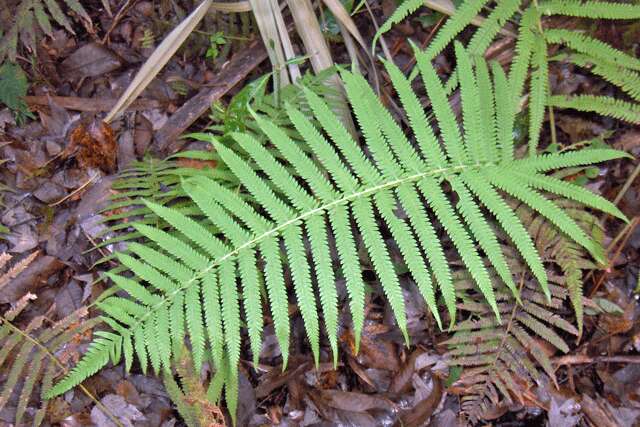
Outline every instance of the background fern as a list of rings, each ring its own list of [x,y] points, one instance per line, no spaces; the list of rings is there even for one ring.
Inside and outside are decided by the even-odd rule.
[[[37,316],[21,327],[17,326],[20,319],[20,315],[29,304],[29,300],[36,297],[31,294],[26,294],[9,310],[0,316],[0,372],[4,371],[0,376],[0,410],[8,406],[15,407],[14,425],[25,425],[27,417],[32,425],[40,425],[45,416],[48,404],[44,396],[51,388],[55,378],[59,375],[62,364],[53,355],[70,345],[74,338],[94,328],[101,321],[97,318],[86,320],[87,310],[83,308],[54,323],[50,322],[45,316]],[[37,399],[41,399],[40,407],[33,413],[27,410]]]
[[[8,1],[14,5],[7,4],[5,9],[0,13],[0,23],[4,24],[0,32],[0,64],[7,57],[11,62],[15,62],[18,46],[18,40],[32,52],[36,51],[36,34],[40,29],[46,36],[52,36],[53,32],[52,21],[65,28],[68,32],[75,34],[69,20],[61,8],[60,3],[67,7],[86,22],[91,23],[91,19],[84,8],[78,0],[64,0],[60,2],[56,0],[19,0],[16,6],[16,2]],[[16,13],[9,13],[12,9]],[[1,31],[6,28],[6,32]]]
[[[627,20],[640,18],[640,5],[601,1],[555,0],[532,2],[527,6],[522,0],[505,0],[498,3],[474,33],[467,47],[473,55],[482,55],[508,20],[517,20],[520,8],[524,8],[519,18],[516,54],[511,66],[510,77],[517,103],[523,94],[524,85],[531,69],[529,108],[531,149],[537,149],[537,134],[541,131],[540,118],[546,106],[591,112],[634,123],[640,123],[640,107],[637,103],[637,84],[640,80],[639,74],[640,60],[631,56],[577,30],[547,28],[545,17],[560,16],[594,19],[610,19]],[[551,96],[548,83],[548,69],[550,59],[546,57],[549,45],[559,45],[565,49],[553,57],[552,61],[567,61],[590,70],[618,88],[630,97],[630,101],[606,96],[583,95],[566,97]],[[435,58],[452,40],[472,23],[482,9],[492,3],[487,0],[465,0],[437,33],[434,39],[425,50],[429,58]],[[417,10],[418,2],[406,0],[389,19],[376,34],[376,39],[408,12]],[[452,91],[458,83],[455,72],[446,87]],[[412,78],[418,74],[414,69]]]
[[[517,305],[508,292],[498,293],[499,305],[506,320],[502,325],[496,323],[489,307],[475,296],[467,274],[461,273],[456,283],[456,288],[465,294],[459,307],[468,315],[468,319],[458,323],[453,329],[457,332],[444,343],[449,347],[448,357],[451,364],[466,368],[452,386],[460,396],[463,414],[474,423],[483,418],[485,409],[494,405],[521,403],[527,389],[535,384],[544,374],[557,386],[557,381],[548,350],[543,345],[565,353],[569,350],[566,336],[577,338],[582,334],[583,303],[582,284],[583,270],[597,268],[586,251],[575,244],[543,217],[538,215],[525,205],[515,207],[516,214],[528,225],[528,232],[534,237],[537,248],[552,271],[557,267],[557,272],[550,274],[550,288],[552,297],[550,301],[528,280],[521,276],[522,296],[523,305]],[[557,201],[597,242],[602,240],[602,231],[596,217],[571,202]],[[565,307],[568,298],[574,309],[577,328],[569,321],[570,317]],[[523,271],[519,259],[509,257],[515,271]]]
[[[470,288],[467,297],[463,296],[460,308],[472,317],[454,326],[455,334],[445,342],[451,349],[448,353],[450,363],[465,368],[453,386],[461,395],[461,411],[474,424],[485,416],[485,410],[495,405],[500,406],[516,403],[525,404],[527,390],[540,380],[541,375],[536,365],[541,366],[544,373],[557,385],[554,369],[546,349],[538,340],[542,340],[555,351],[568,352],[570,348],[562,336],[567,334],[577,336],[579,331],[564,318],[563,305],[567,292],[564,287],[549,284],[552,297],[550,301],[535,287],[525,284],[522,288],[522,305],[517,304],[508,294],[496,293],[504,320],[502,325],[496,323],[488,306],[479,302]],[[469,286],[459,282],[456,287],[461,290]]]
[[[210,356],[225,387],[226,402],[233,418],[236,408],[243,311],[254,361],[258,360],[263,324],[262,294],[266,296],[286,367],[290,329],[285,276],[291,276],[292,291],[303,319],[312,355],[319,362],[320,311],[335,364],[337,360],[337,334],[338,316],[335,277],[345,277],[356,340],[363,328],[364,286],[355,235],[359,236],[401,330],[408,341],[402,290],[378,221],[386,227],[398,246],[407,269],[416,282],[438,324],[443,324],[436,298],[441,295],[451,325],[456,320],[456,294],[449,265],[430,214],[442,224],[484,300],[499,324],[504,314],[499,304],[505,285],[517,301],[521,298],[494,229],[494,216],[538,281],[537,290],[553,301],[541,258],[524,226],[508,206],[506,194],[522,201],[561,229],[565,235],[600,259],[600,248],[545,192],[554,193],[623,218],[617,207],[589,191],[545,174],[550,170],[622,157],[624,153],[604,148],[515,158],[512,135],[502,129],[513,129],[514,118],[510,84],[500,66],[493,65],[493,83],[487,65],[477,58],[474,70],[471,56],[457,43],[456,52],[463,106],[462,133],[441,82],[425,53],[416,52],[418,64],[441,133],[438,139],[408,81],[394,64],[385,64],[411,125],[415,145],[392,118],[362,76],[344,71],[341,75],[367,150],[351,137],[326,102],[310,89],[303,88],[306,103],[313,113],[314,121],[292,105],[285,106],[288,117],[305,144],[290,139],[286,130],[264,116],[255,114],[256,123],[271,145],[266,146],[249,133],[232,132],[236,146],[226,146],[211,136],[217,155],[239,182],[239,190],[230,190],[221,181],[200,176],[186,180],[181,187],[208,220],[202,223],[171,207],[148,201],[145,206],[172,227],[166,230],[140,223],[133,225],[153,245],[129,244],[129,254],[120,253],[117,258],[133,275],[112,273],[108,275],[129,297],[110,295],[98,304],[113,332],[103,332],[71,374],[47,393],[56,396],[96,372],[110,360],[116,363],[123,357],[129,370],[135,353],[142,369],[170,372],[172,361],[181,356],[184,337],[188,334],[196,369]],[[503,284],[497,298],[494,283],[481,255],[485,254]],[[478,105],[480,96],[495,100],[495,108],[482,113]],[[338,259],[332,259],[328,239],[335,239]],[[407,220],[400,219],[395,212],[398,207],[405,209]]]

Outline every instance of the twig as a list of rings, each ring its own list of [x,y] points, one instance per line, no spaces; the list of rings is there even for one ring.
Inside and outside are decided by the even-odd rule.
[[[112,21],[110,26],[106,32],[101,42],[103,44],[108,43],[111,33],[123,17],[125,13],[137,0],[127,0],[125,4],[121,7]]]
[[[69,96],[56,96],[42,95],[40,96],[26,96],[22,99],[29,105],[41,105],[48,106],[50,102],[69,110],[91,112],[105,112],[111,110],[116,103],[116,99],[98,98],[88,98]],[[156,100],[148,99],[137,99],[126,109],[131,110],[146,110],[163,107],[162,103]]]
[[[593,357],[585,355],[566,355],[551,359],[552,363],[559,366],[567,366],[582,364],[605,363],[619,363],[640,364],[640,356],[636,355],[625,355],[603,356],[597,356]]]
[[[172,115],[167,121],[163,127],[159,129],[155,136],[155,150],[176,152],[181,146],[173,142],[195,121],[210,108],[212,104],[223,96],[231,89],[242,80],[262,62],[267,58],[266,50],[261,42],[256,42],[247,48],[243,54],[233,58],[223,69],[209,87],[203,88]]]
[[[101,174],[96,172],[95,174],[91,176],[88,180],[72,192],[59,200],[53,203],[48,205],[50,207],[54,207],[62,203],[81,191],[97,179],[100,175]]]
[[[598,290],[604,281],[608,271],[613,265],[624,248],[632,234],[633,230],[640,224],[640,217],[635,217],[623,230],[622,232],[618,234],[614,240],[607,249],[607,253],[611,250],[616,242],[624,235],[624,238],[621,243],[618,247],[614,255],[607,264],[607,267],[605,271],[600,277],[596,284],[589,294],[590,299]],[[585,279],[585,283],[593,274],[593,269]]]
[[[616,196],[613,202],[615,206],[620,202],[622,198],[631,186],[640,173],[640,163],[638,163],[635,168],[631,174],[627,179],[619,192]]]

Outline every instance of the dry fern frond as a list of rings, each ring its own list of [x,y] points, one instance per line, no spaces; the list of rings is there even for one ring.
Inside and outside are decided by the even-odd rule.
[[[522,284],[522,305],[517,304],[511,294],[503,291],[496,294],[504,321],[499,325],[493,316],[490,307],[479,297],[468,280],[456,284],[458,290],[466,289],[468,298],[460,305],[461,309],[469,313],[469,318],[455,326],[455,335],[445,343],[451,348],[448,354],[451,364],[464,367],[461,377],[454,383],[454,387],[461,395],[461,405],[464,415],[474,423],[483,418],[488,408],[516,403],[525,404],[527,392],[541,376],[539,368],[557,384],[554,371],[548,353],[550,347],[555,351],[569,352],[569,348],[562,335],[578,335],[578,330],[560,315],[567,292],[563,287],[549,284],[552,297],[549,302],[535,284]]]
[[[529,224],[528,229],[531,236],[536,236],[535,243],[538,252],[542,254],[545,262],[551,263],[557,267],[557,274],[550,274],[551,281],[566,288],[570,301],[575,313],[578,330],[581,336],[583,328],[584,306],[583,302],[582,281],[584,270],[593,270],[599,268],[588,253],[569,239],[552,224],[533,212],[527,206],[518,206],[517,213],[524,222]],[[602,228],[596,216],[570,201],[564,200],[558,202],[577,223],[596,241],[601,244],[604,237]]]
[[[28,293],[15,303],[12,308],[0,316],[0,410],[11,405],[15,411],[14,425],[25,425],[25,418],[29,418],[29,424],[38,426],[43,422],[48,403],[43,397],[46,391],[51,388],[54,379],[64,368],[60,361],[54,355],[66,346],[78,336],[91,329],[101,321],[97,318],[86,320],[87,310],[82,308],[55,323],[51,324],[44,315],[33,318],[23,327],[18,327],[16,320],[28,305],[30,300],[37,299],[35,295]],[[41,402],[41,406],[31,416],[27,410],[30,404]],[[26,268],[28,258],[15,266],[11,271],[15,271],[17,267]],[[0,255],[0,265],[7,260],[6,256]],[[8,277],[8,272],[2,278]],[[37,394],[37,398],[31,399]]]
[[[569,349],[564,336],[581,336],[583,319],[582,279],[584,270],[597,268],[588,253],[575,245],[556,227],[527,206],[513,205],[515,213],[525,224],[550,272],[557,270],[549,275],[550,289],[552,297],[550,302],[534,283],[522,281],[521,306],[505,288],[496,294],[504,321],[499,325],[492,316],[491,309],[482,299],[463,272],[456,283],[456,290],[467,292],[459,307],[469,314],[467,319],[456,326],[454,336],[445,342],[449,347],[450,364],[465,368],[460,378],[454,384],[454,390],[461,395],[462,411],[471,422],[477,422],[492,407],[516,403],[525,404],[527,400],[527,392],[544,373],[557,385],[555,374],[550,359],[550,354],[559,351],[566,353]],[[602,230],[595,216],[567,200],[555,200],[595,241],[602,242]],[[577,328],[567,320],[567,311],[565,301],[568,297],[575,312]],[[513,272],[525,272],[517,258],[510,258]]]
[[[63,27],[70,33],[74,34],[68,17],[62,9],[57,0],[19,0],[17,4],[4,6],[7,10],[14,9],[14,13],[10,15],[11,22],[4,22],[5,16],[0,14],[0,23],[6,32],[0,30],[0,64],[7,56],[11,62],[15,62],[18,48],[18,38],[29,51],[36,52],[36,34],[40,29],[47,35],[52,35],[53,31],[52,21]],[[63,0],[64,5],[78,17],[90,24],[91,19],[79,0]]]
[[[1,289],[8,284],[10,280],[14,279],[16,277],[30,265],[37,257],[39,255],[39,251],[35,251],[24,258],[11,267],[11,268],[0,276],[0,289]],[[13,257],[5,252],[0,255],[0,270],[4,269],[7,263],[11,261]]]

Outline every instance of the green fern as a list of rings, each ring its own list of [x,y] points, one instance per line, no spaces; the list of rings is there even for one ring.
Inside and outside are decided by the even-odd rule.
[[[236,186],[238,182],[214,151],[201,151],[184,151],[160,161],[147,154],[142,161],[135,161],[118,174],[117,178],[112,185],[113,194],[110,198],[110,203],[99,212],[105,216],[98,223],[105,225],[97,237],[105,239],[94,247],[100,248],[118,244],[140,238],[141,234],[130,227],[133,222],[163,227],[168,226],[156,214],[144,205],[144,199],[162,205],[170,205],[188,216],[198,215],[199,211],[180,186],[182,180],[195,176],[205,176],[223,183],[228,187]],[[280,89],[277,94],[266,94],[266,87],[271,76],[267,75],[247,85],[232,99],[227,107],[214,106],[211,119],[221,124],[208,127],[209,132],[192,133],[186,136],[194,140],[211,143],[213,135],[217,135],[227,144],[238,146],[233,139],[224,136],[237,131],[248,132],[261,141],[265,141],[265,135],[260,129],[252,115],[252,110],[267,116],[276,124],[286,129],[287,133],[295,138],[293,127],[280,103],[286,102],[300,109],[307,109],[302,91],[299,86],[291,85]],[[329,100],[333,109],[338,99],[335,91],[325,85],[326,80],[335,74],[336,69],[327,69],[317,75],[305,74],[299,82]],[[189,166],[189,160],[201,161],[202,167],[197,168]],[[110,260],[113,256],[103,257],[99,262]]]
[[[305,144],[297,143],[269,119],[256,115],[256,122],[274,147],[266,147],[248,133],[231,134],[239,148],[230,148],[212,138],[218,156],[240,183],[241,192],[232,191],[213,178],[196,177],[186,180],[182,187],[207,220],[201,224],[176,209],[148,201],[145,205],[176,232],[136,223],[133,227],[155,246],[130,245],[128,254],[117,255],[134,276],[109,275],[130,297],[108,296],[99,303],[113,332],[103,332],[71,374],[47,393],[52,397],[80,383],[106,363],[124,358],[128,368],[135,353],[143,370],[149,365],[165,372],[188,334],[197,368],[203,362],[210,347],[214,365],[224,378],[227,405],[233,417],[237,406],[237,377],[241,338],[240,302],[245,312],[254,359],[260,342],[262,303],[259,292],[263,284],[286,367],[289,333],[288,299],[284,276],[290,276],[315,361],[319,361],[320,309],[323,313],[325,330],[336,358],[337,303],[334,279],[338,274],[346,279],[356,337],[362,332],[364,285],[355,237],[358,233],[401,330],[408,341],[402,290],[378,221],[388,228],[438,324],[442,321],[435,295],[441,293],[452,325],[455,321],[457,297],[441,241],[436,237],[429,210],[443,226],[498,324],[504,314],[480,250],[484,251],[512,294],[519,295],[489,218],[481,208],[483,204],[509,236],[538,281],[541,292],[552,298],[542,261],[526,229],[507,204],[504,192],[530,206],[560,228],[570,239],[600,258],[598,246],[561,208],[539,191],[556,193],[624,219],[620,211],[608,201],[577,186],[546,175],[549,170],[572,165],[581,165],[626,156],[616,150],[590,150],[515,159],[511,135],[499,129],[496,117],[513,119],[511,98],[491,95],[492,90],[505,91],[505,75],[496,67],[495,85],[487,83],[486,67],[473,70],[469,54],[458,44],[455,49],[462,75],[463,123],[461,132],[438,76],[424,53],[417,52],[418,65],[440,129],[438,139],[408,81],[394,64],[385,65],[410,121],[416,148],[360,75],[342,71],[347,94],[363,135],[367,152],[351,136],[324,101],[311,90],[304,88],[305,99],[316,120],[289,105],[286,112]],[[482,115],[473,98],[480,93],[496,100],[496,114]],[[489,117],[496,136],[486,140],[485,117]],[[334,262],[326,242],[334,238],[338,257]],[[404,207],[408,220],[396,216],[397,207]],[[160,332],[169,324],[170,336]],[[202,224],[212,223],[215,232]],[[476,74],[483,74],[480,85]]]
[[[628,102],[607,96],[584,95],[572,96],[559,96],[551,96],[549,101],[550,105],[555,107],[595,113],[602,115],[609,116],[621,120],[633,123],[640,123],[640,104]]]
[[[391,30],[394,25],[399,23],[408,16],[416,11],[424,5],[424,0],[405,0],[396,8],[392,14],[377,31],[372,42],[372,48],[375,49],[377,42],[382,35]]]
[[[520,0],[499,1],[473,35],[467,47],[470,53],[478,56],[482,55],[508,20],[517,20],[519,8],[524,8],[519,19],[516,53],[509,75],[513,90],[514,102],[519,105],[527,78],[531,70],[531,89],[529,103],[530,124],[529,128],[530,150],[537,149],[545,106],[592,112],[635,123],[640,123],[638,113],[640,106],[636,103],[610,97],[586,95],[565,99],[553,96],[549,93],[548,76],[549,59],[547,55],[548,46],[553,44],[566,47],[569,51],[555,56],[552,60],[566,60],[587,68],[627,93],[633,100],[638,101],[638,75],[640,60],[588,35],[573,30],[546,28],[544,16],[568,16],[595,19],[637,19],[640,15],[640,5],[601,1],[555,0],[532,2],[527,6]],[[484,0],[465,0],[439,31],[426,50],[428,57],[434,58],[457,36],[474,21],[480,11],[491,2]],[[446,86],[448,91],[454,90],[458,83],[458,73],[454,72]],[[397,10],[405,10],[411,2],[406,1]],[[390,25],[398,21],[399,16],[388,21]],[[411,75],[411,80],[418,75],[415,69]],[[386,23],[382,28],[388,29]]]
[[[179,209],[186,215],[192,215],[198,212],[186,196],[180,185],[182,180],[193,176],[206,176],[223,182],[233,177],[223,168],[212,168],[205,161],[215,162],[220,160],[214,153],[207,151],[185,151],[164,160],[155,159],[147,155],[144,160],[131,163],[127,168],[120,172],[111,187],[113,193],[109,198],[109,204],[100,211],[103,216],[98,223],[105,226],[96,237],[105,239],[94,247],[99,248],[109,246],[139,238],[142,235],[131,228],[132,222],[161,226],[165,226],[152,211],[144,205],[144,200],[149,200],[162,205],[169,204]],[[204,161],[202,168],[183,166],[179,163],[181,159],[190,159]],[[112,258],[108,257],[98,261],[103,262]],[[196,134],[194,138],[201,136]]]
[[[75,34],[69,20],[56,0],[20,0],[15,13],[11,16],[12,22],[6,24],[7,32],[0,37],[0,64],[7,56],[11,62],[15,62],[18,46],[18,38],[32,52],[36,52],[36,32],[40,29],[48,36],[53,36],[52,20],[57,24],[63,27],[70,33]],[[64,4],[79,17],[87,23],[91,23],[91,19],[79,0],[64,0]]]

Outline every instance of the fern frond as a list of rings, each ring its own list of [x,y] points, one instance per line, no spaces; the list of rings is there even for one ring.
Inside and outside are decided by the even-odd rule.
[[[640,70],[640,59],[634,57],[612,47],[608,44],[587,35],[574,31],[559,29],[548,29],[544,31],[544,38],[549,43],[563,44],[581,53],[594,57],[612,64],[618,66],[634,70]]]
[[[569,182],[560,180],[551,176],[525,173],[517,170],[513,170],[513,174],[534,188],[550,192],[561,196],[567,199],[574,200],[586,206],[594,207],[615,217],[627,221],[625,215],[612,203],[600,196],[582,187]]]
[[[515,56],[510,66],[508,77],[513,94],[512,97],[515,111],[517,111],[523,92],[528,73],[535,40],[539,36],[537,27],[540,17],[540,12],[533,4],[525,10],[521,18],[515,50]]]
[[[634,71],[612,65],[607,62],[589,55],[577,54],[571,54],[566,56],[569,61],[579,66],[589,68],[591,72],[599,76],[605,80],[617,86],[635,100],[640,102],[640,74]]]
[[[569,324],[558,322],[559,316],[555,314],[556,306],[552,302],[532,303],[536,294],[543,298],[538,301],[547,300],[534,288],[524,284],[522,291],[524,307],[509,299],[504,300],[499,306],[505,320],[501,326],[492,321],[490,308],[483,304],[462,304],[462,309],[469,313],[471,319],[460,322],[455,328],[456,332],[452,338],[448,340],[450,364],[473,368],[463,370],[461,377],[454,384],[455,388],[465,390],[461,405],[463,414],[473,422],[483,417],[486,405],[521,401],[524,389],[533,384],[540,376],[533,362],[540,365],[548,376],[555,382],[555,374],[550,359],[537,339],[542,339],[558,350],[568,352],[568,347],[566,343],[554,329],[561,325],[561,329],[575,335],[579,334],[577,330]],[[566,295],[565,290],[557,286],[550,286],[553,297],[563,299]],[[470,300],[475,301],[471,294]]]
[[[472,66],[470,57],[464,54],[463,48],[460,43],[456,42],[454,44],[458,61],[458,72],[460,84],[460,92],[462,100],[463,130],[464,129],[465,144],[472,160],[478,163],[484,163],[488,161],[487,151],[492,152],[495,148],[493,138],[484,138],[488,135],[483,131],[483,127],[492,128],[492,123],[483,123],[481,113],[480,94]]]
[[[519,9],[522,0],[503,0],[496,3],[496,6],[487,17],[480,27],[476,30],[467,47],[468,51],[475,55],[480,55],[484,53],[496,36],[504,26],[507,21],[512,18]]]
[[[498,220],[540,283],[520,295],[523,301],[536,297],[535,304],[557,304],[558,288],[548,285],[541,260],[523,224],[506,205],[512,195],[557,224],[566,237],[598,256],[598,246],[558,204],[537,189],[568,196],[599,209],[614,211],[598,198],[544,177],[555,166],[586,163],[622,156],[610,150],[595,150],[585,155],[570,153],[513,159],[513,141],[505,129],[484,131],[480,111],[473,111],[481,96],[487,99],[510,88],[503,73],[495,69],[493,86],[485,63],[475,67],[467,50],[458,45],[455,50],[460,68],[463,109],[462,131],[441,81],[425,53],[417,53],[418,66],[434,110],[439,132],[429,125],[406,78],[391,64],[386,64],[410,121],[410,132],[403,132],[360,75],[342,71],[345,89],[363,135],[361,142],[345,129],[326,102],[309,88],[303,88],[307,114],[288,104],[286,113],[302,141],[298,142],[275,122],[252,112],[265,142],[250,133],[234,132],[228,145],[211,136],[217,154],[240,185],[232,190],[222,180],[196,175],[179,184],[195,209],[189,215],[177,208],[147,200],[146,207],[163,222],[164,226],[133,225],[150,243],[133,245],[122,261],[130,273],[110,272],[111,279],[129,294],[128,298],[111,295],[100,302],[113,334],[101,336],[80,368],[54,390],[59,393],[81,380],[110,358],[116,360],[124,353],[126,364],[135,352],[143,368],[165,369],[188,334],[197,370],[206,359],[209,347],[217,372],[210,394],[218,399],[223,387],[230,411],[236,411],[242,328],[241,303],[249,332],[254,359],[259,352],[263,282],[285,368],[290,336],[288,287],[299,309],[315,361],[320,362],[320,307],[325,319],[325,330],[336,361],[338,313],[335,280],[342,277],[346,281],[355,332],[362,331],[365,291],[360,252],[367,257],[404,338],[409,341],[402,283],[386,239],[390,234],[404,264],[421,291],[436,321],[441,322],[437,298],[441,294],[453,326],[457,308],[495,316],[494,339],[504,339],[505,349],[513,349],[498,360],[511,372],[515,366],[533,377],[537,371],[529,359],[520,357],[530,345],[528,331],[540,334],[557,347],[564,349],[553,328],[569,329],[556,318],[540,318],[541,311],[534,307],[522,312],[513,295],[519,295],[493,222],[480,207],[481,203]],[[436,220],[446,232],[470,276],[469,287],[454,289],[451,270],[436,231]],[[500,320],[511,319],[515,306],[524,332],[520,337],[505,334]],[[514,119],[512,97],[496,101],[496,118]],[[506,374],[492,382],[502,390],[517,390]],[[486,365],[488,359],[467,354],[465,363]],[[481,299],[459,298],[462,292],[477,292]],[[157,332],[168,324],[172,332],[168,340]],[[174,350],[172,355],[158,355],[158,345]],[[494,269],[508,290],[495,286]],[[333,236],[337,254],[329,251],[329,241]],[[530,172],[526,180],[514,171]],[[489,265],[485,264],[480,251],[487,253]]]
[[[583,306],[582,283],[583,271],[597,268],[586,251],[573,241],[568,238],[549,222],[533,215],[531,209],[525,206],[519,206],[516,212],[523,220],[530,224],[529,229],[530,233],[536,236],[536,246],[546,259],[556,264],[564,274],[555,277],[554,281],[565,287],[576,317],[576,323],[578,327],[578,334],[582,335],[584,310]],[[590,232],[596,240],[601,241],[599,221],[597,217],[581,209],[573,202],[566,201],[562,204],[582,228]],[[571,331],[571,326],[564,325],[563,329]]]
[[[512,177],[502,172],[492,171],[487,171],[486,176],[494,185],[530,206],[545,217],[587,250],[595,257],[601,257],[599,248],[570,217],[561,209],[557,205],[550,201],[534,190],[526,186],[522,186],[516,185]],[[597,261],[604,261],[601,258]]]
[[[533,69],[531,77],[531,86],[529,104],[529,155],[536,155],[540,137],[540,133],[543,125],[545,108],[547,104],[549,95],[547,46],[543,38],[537,37],[533,44],[533,50],[531,62]]]
[[[499,153],[496,157],[496,161],[501,162],[508,162],[514,159],[513,129],[511,124],[514,123],[516,111],[515,104],[512,99],[512,89],[504,71],[498,63],[495,62],[491,64],[495,96],[495,135]]]
[[[455,12],[446,22],[438,32],[425,51],[426,57],[430,60],[434,59],[461,31],[469,25],[481,10],[488,2],[488,0],[467,0],[458,7]]]
[[[513,163],[514,168],[522,171],[541,172],[547,172],[555,169],[566,168],[581,166],[622,158],[634,158],[631,155],[619,150],[590,148],[589,149],[568,151],[557,153],[547,153],[533,157],[515,160]]]
[[[592,112],[636,124],[640,124],[640,105],[607,96],[585,95],[569,96],[555,95],[550,97],[550,105],[560,108],[571,109],[586,112]]]
[[[62,26],[71,34],[75,34],[67,17],[60,7],[57,0],[21,0],[17,8],[12,15],[13,22],[9,23],[8,30],[4,33],[0,39],[0,64],[6,56],[14,63],[17,53],[19,38],[23,45],[33,51],[35,51],[35,44],[36,34],[40,29],[47,35],[51,36],[53,32],[51,18],[56,23]],[[75,14],[88,22],[92,21],[83,6],[76,0],[64,0],[64,2]],[[45,11],[45,4],[47,7]]]
[[[195,370],[193,359],[189,353],[185,350],[184,354],[176,364],[176,369],[179,380],[179,384],[171,373],[164,373],[163,378],[163,382],[171,400],[176,406],[179,413],[184,420],[188,427],[213,426],[221,426],[225,425],[224,415],[219,407],[217,406],[216,399],[212,399],[207,393],[206,384],[202,384],[200,377],[200,372]],[[220,371],[215,371],[217,376]]]
[[[596,19],[618,19],[622,20],[629,19],[640,19],[640,6],[632,4],[626,4],[614,2],[600,1],[564,0],[553,0],[543,3],[541,8],[543,13],[549,15],[560,15]]]
[[[488,156],[484,157],[493,161],[499,161],[500,157],[499,149],[501,144],[498,141],[498,126],[496,122],[496,103],[492,81],[488,66],[485,61],[476,61],[476,75],[478,86],[479,101],[481,106],[479,113],[483,140],[487,141]]]
[[[405,0],[396,8],[392,14],[377,31],[372,42],[372,50],[375,49],[378,39],[384,34],[390,30],[394,25],[399,23],[411,14],[418,10],[418,9],[424,5],[424,0]]]
[[[109,361],[114,349],[119,348],[122,344],[121,337],[113,335],[108,337],[101,337],[94,340],[81,360],[65,378],[46,392],[47,399],[60,394],[67,390],[76,386],[81,383],[83,379],[93,375],[106,365]]]

